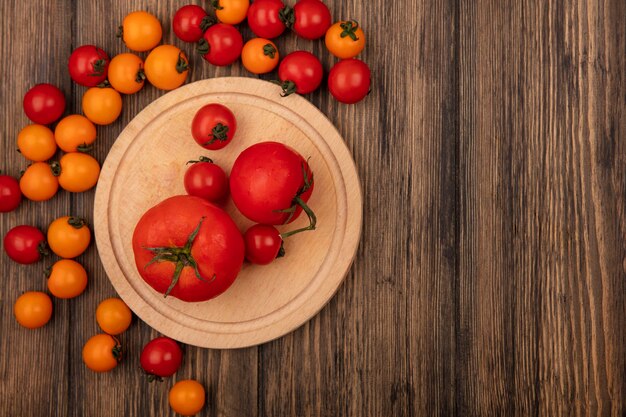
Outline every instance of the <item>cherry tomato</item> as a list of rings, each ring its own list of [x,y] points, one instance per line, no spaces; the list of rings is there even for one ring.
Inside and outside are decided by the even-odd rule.
[[[187,5],[178,9],[173,19],[172,24],[174,32],[179,39],[186,42],[194,43],[200,40],[204,32],[214,21],[203,8],[197,5]]]
[[[248,147],[238,156],[233,165],[230,177],[230,190],[233,201],[241,213],[249,219],[259,223],[273,225],[290,223],[298,217],[304,208],[312,224],[307,228],[311,230],[315,228],[315,215],[306,204],[310,197],[314,187],[313,175],[306,160],[292,148],[277,142],[261,142]]]
[[[91,149],[96,139],[96,128],[92,122],[84,116],[75,114],[64,117],[57,125],[54,132],[54,137],[58,146],[65,152],[87,151]]]
[[[101,329],[105,332],[112,335],[118,335],[128,329],[132,321],[132,312],[122,300],[118,298],[109,298],[102,301],[98,306],[96,312],[96,320]]]
[[[223,23],[233,25],[239,24],[246,18],[250,2],[249,0],[212,0],[211,2],[214,8],[218,20]]]
[[[127,47],[133,51],[144,52],[152,49],[158,45],[162,37],[162,28],[158,19],[153,15],[144,11],[136,11],[127,15],[124,19],[122,25],[118,30],[117,36],[122,38]]]
[[[19,182],[20,190],[25,197],[33,201],[45,201],[51,199],[57,192],[59,185],[57,177],[58,173],[53,172],[51,165],[44,162],[36,162],[29,166],[21,177]]]
[[[104,88],[94,87],[87,90],[84,94],[82,100],[82,108],[85,115],[90,121],[98,125],[107,125],[113,123],[120,115],[122,108],[122,100],[120,95],[114,88]]]
[[[313,92],[320,86],[323,76],[323,68],[321,63],[317,57],[310,53],[305,51],[296,51],[287,55],[282,61],[278,70],[278,75],[281,82],[281,87],[283,91],[282,95],[286,96],[296,92],[299,94],[307,94]]]
[[[320,38],[325,35],[326,32],[331,25],[331,15],[329,9],[322,1],[316,0],[299,0],[293,8],[293,12],[288,15],[287,26],[293,29],[296,34],[301,37],[307,39],[312,40]]]
[[[82,254],[87,248],[91,239],[91,233],[89,228],[83,219],[76,217],[64,216],[53,221],[48,227],[47,236],[48,244],[51,250],[60,257],[68,259],[74,258]]]
[[[270,263],[278,257],[284,256],[283,240],[278,230],[274,227],[270,225],[255,224],[245,231],[244,236],[246,259],[253,264],[266,265]]]
[[[139,91],[144,86],[145,74],[143,68],[144,64],[142,59],[136,55],[129,53],[123,53],[114,57],[111,61],[108,73],[108,79],[112,87],[119,92],[125,94],[133,94]]]
[[[23,128],[18,135],[17,143],[19,151],[26,159],[36,162],[45,161],[49,159],[55,154],[57,147],[52,131],[44,125],[32,124]]]
[[[6,175],[0,175],[0,212],[4,213],[13,211],[18,207],[22,199],[22,195],[18,181],[13,177]]]
[[[23,106],[26,116],[35,123],[45,125],[51,124],[60,118],[65,110],[66,103],[64,94],[60,89],[50,84],[38,84],[33,87],[24,95]]]
[[[328,86],[331,93],[338,101],[348,104],[352,104],[360,101],[369,94],[371,74],[369,67],[363,62],[354,58],[341,61],[334,65],[329,74],[328,81]]]
[[[201,156],[198,161],[188,161],[193,164],[187,170],[184,177],[184,185],[188,194],[202,198],[215,203],[222,202],[228,193],[228,180],[226,175],[222,168],[215,164],[211,159]]]
[[[82,351],[83,360],[86,366],[93,371],[98,372],[106,372],[115,368],[122,359],[122,348],[118,340],[114,337],[108,334],[99,334],[90,338],[85,344]]]
[[[192,135],[198,144],[207,149],[212,150],[222,149],[231,141],[235,134],[237,126],[235,117],[231,111],[225,106],[213,103],[204,106],[196,113],[192,122]]]
[[[172,45],[161,45],[150,52],[145,62],[145,74],[149,82],[156,87],[163,90],[170,90],[180,87],[185,81],[189,71],[189,67],[188,60],[184,52]]]
[[[93,45],[84,45],[75,49],[70,56],[68,63],[68,67],[71,78],[78,84],[89,87],[94,87],[103,82],[107,79],[108,68],[109,64],[109,58],[105,51]]]
[[[218,23],[208,28],[199,42],[197,48],[198,52],[202,54],[204,59],[216,66],[224,66],[229,65],[236,61],[241,54],[243,46],[243,39],[241,33],[233,26],[222,23]]]
[[[4,248],[7,254],[12,260],[21,264],[31,264],[40,260],[42,256],[47,254],[47,249],[44,235],[38,228],[26,225],[21,225],[13,228],[4,236]]]
[[[140,363],[143,369],[149,376],[149,381],[163,377],[169,377],[176,373],[182,362],[182,358],[183,354],[181,349],[177,342],[167,337],[157,337],[146,344],[143,349],[140,356]]]
[[[279,61],[279,53],[275,44],[269,40],[261,38],[253,38],[244,45],[241,56],[244,67],[249,71],[255,74],[262,74],[270,72],[275,68]]]
[[[332,54],[341,59],[345,59],[352,58],[359,54],[363,49],[365,45],[365,36],[363,31],[355,20],[341,21],[331,26],[326,33],[325,38],[325,43],[327,48]]]
[[[60,186],[67,191],[74,192],[83,192],[88,190],[95,186],[98,180],[100,171],[100,166],[97,160],[91,156],[87,154],[79,152],[71,152],[62,156],[59,162],[61,171],[58,180]]]
[[[262,38],[272,39],[277,37],[283,33],[286,27],[284,21],[286,12],[284,3],[280,0],[255,0],[250,6],[247,13],[248,23],[251,29],[256,36]]]
[[[82,293],[86,288],[88,279],[87,274],[82,265],[72,260],[63,259],[56,262],[53,266],[46,270],[46,275],[48,276],[47,285],[49,290],[56,298],[67,299],[76,297]]]
[[[170,390],[168,398],[171,408],[177,413],[186,416],[192,416],[201,411],[205,404],[206,394],[202,385],[198,382],[194,380],[183,380],[176,383]]]
[[[39,328],[48,323],[52,316],[53,305],[49,296],[42,292],[32,292],[24,292],[15,302],[13,311],[15,317],[19,324],[26,328],[33,329]]]

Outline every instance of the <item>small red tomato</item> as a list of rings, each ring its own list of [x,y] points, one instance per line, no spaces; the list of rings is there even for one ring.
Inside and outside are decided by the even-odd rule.
[[[178,9],[173,19],[172,24],[173,30],[177,37],[183,41],[193,43],[197,42],[201,39],[203,34],[213,22],[212,18],[207,13],[203,8],[197,5],[187,5]]]
[[[184,177],[184,186],[188,194],[202,198],[211,202],[218,203],[223,201],[228,193],[228,180],[224,171],[209,158],[201,156],[198,161],[188,161],[192,164],[187,170]]]
[[[68,63],[68,67],[71,78],[78,84],[89,87],[94,87],[106,80],[110,60],[105,51],[93,45],[84,45],[75,49],[70,56]]]
[[[41,259],[41,256],[47,254],[47,249],[44,234],[36,227],[25,225],[13,227],[7,234],[4,239],[4,249],[9,257],[16,262],[23,264],[31,264],[36,262]]]
[[[235,134],[237,125],[235,117],[231,111],[225,106],[213,103],[203,106],[196,114],[192,122],[192,135],[198,144],[207,149],[212,150],[216,150],[224,148],[232,139]]]
[[[287,11],[284,4],[281,0],[255,0],[250,6],[247,13],[248,23],[251,29],[257,37],[269,39],[275,38],[282,34],[286,28],[285,23],[287,17],[285,14]]]
[[[369,94],[371,79],[371,73],[367,64],[357,59],[352,58],[341,61],[334,65],[329,74],[328,81],[328,86],[331,93],[338,101],[348,104],[352,104],[360,101]]]
[[[299,0],[293,8],[293,14],[290,14],[287,24],[300,37],[311,40],[318,39],[325,35],[326,31],[331,25],[332,21],[331,14],[328,8],[322,1],[316,0]]]
[[[240,57],[243,46],[243,39],[241,33],[233,26],[222,23],[218,23],[208,28],[199,42],[197,48],[198,52],[202,54],[204,59],[210,63],[217,66],[224,66],[232,64]]]
[[[152,382],[153,380],[171,376],[177,372],[182,362],[182,358],[183,354],[181,349],[177,342],[167,337],[157,337],[146,344],[143,349],[140,356],[140,363],[143,369],[149,376],[149,381]]]
[[[23,100],[23,107],[26,115],[29,119],[38,124],[47,125],[52,123],[59,119],[65,110],[66,101],[63,92],[58,88],[50,84],[37,84],[26,93]]]
[[[299,94],[307,94],[313,92],[320,86],[323,76],[323,68],[321,63],[317,57],[310,53],[305,51],[296,51],[287,55],[282,61],[278,70],[278,74],[283,92],[282,95],[286,96],[296,92]]]
[[[18,207],[22,200],[22,196],[18,181],[14,178],[10,176],[6,175],[0,175],[0,212],[10,212],[14,210]]]
[[[245,252],[246,259],[253,264],[266,265],[270,263],[278,257],[284,256],[283,240],[278,230],[274,227],[270,225],[255,224],[248,229],[244,234]]]

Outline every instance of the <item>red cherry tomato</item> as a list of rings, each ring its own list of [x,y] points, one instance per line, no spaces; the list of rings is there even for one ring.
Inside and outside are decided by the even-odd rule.
[[[287,55],[280,64],[278,71],[278,75],[281,82],[281,87],[283,91],[282,95],[286,96],[296,92],[299,94],[307,94],[313,92],[320,86],[323,76],[323,68],[321,63],[317,57],[310,53],[305,51],[296,51]]]
[[[45,235],[36,227],[25,225],[13,227],[7,234],[4,239],[4,249],[9,257],[16,262],[23,264],[31,264],[40,260],[42,255],[46,253]]]
[[[140,356],[140,363],[143,369],[149,376],[149,381],[163,377],[169,377],[176,373],[182,362],[183,353],[178,343],[171,339],[166,337],[157,337],[146,344],[143,349]]]
[[[331,25],[332,21],[331,14],[328,8],[322,1],[316,0],[299,0],[293,8],[293,15],[289,17],[288,26],[292,28],[297,35],[303,38],[312,40],[320,38],[325,35],[326,31]]]
[[[255,224],[248,229],[244,234],[245,252],[246,259],[253,264],[264,265],[271,263],[275,258],[284,256],[283,240],[278,230],[274,227],[269,225]]]
[[[33,87],[25,94],[23,102],[23,107],[26,115],[29,119],[38,124],[47,125],[52,123],[59,119],[65,110],[66,101],[63,92],[58,88],[50,84],[38,84]]]
[[[241,54],[243,46],[243,39],[241,33],[233,26],[222,23],[218,23],[208,28],[204,34],[202,39],[198,42],[197,50],[202,54],[204,59],[216,66],[224,66],[229,65],[236,61]]]
[[[22,200],[22,196],[18,181],[14,178],[10,176],[6,175],[0,175],[0,212],[9,212],[14,210],[18,207]]]
[[[173,19],[172,24],[173,30],[177,37],[183,41],[193,43],[197,42],[201,39],[204,32],[213,22],[211,18],[203,8],[197,5],[187,5],[178,9]]]
[[[211,159],[201,156],[198,161],[188,161],[193,164],[187,170],[184,177],[184,185],[188,194],[202,198],[215,203],[222,202],[228,193],[228,180],[226,175],[222,168],[215,164]]]
[[[93,45],[84,45],[75,49],[70,56],[68,63],[68,67],[71,78],[78,84],[89,87],[94,87],[103,82],[107,77],[109,64],[110,60],[105,51]]]
[[[334,65],[329,74],[328,81],[328,86],[331,93],[338,101],[348,104],[352,104],[360,101],[368,95],[370,89],[371,75],[368,65],[357,59],[352,58],[341,61]]]
[[[280,0],[255,0],[250,6],[247,13],[248,23],[251,29],[257,37],[269,39],[275,38],[282,34],[286,27],[284,21],[286,12],[284,3]]]
[[[192,135],[198,144],[206,149],[213,150],[223,149],[232,139],[235,134],[237,125],[235,117],[231,111],[225,106],[218,104],[212,103],[201,108],[196,114],[192,122]]]

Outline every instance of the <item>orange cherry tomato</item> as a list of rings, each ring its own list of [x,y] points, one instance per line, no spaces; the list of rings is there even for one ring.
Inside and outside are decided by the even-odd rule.
[[[82,106],[83,112],[88,119],[94,123],[100,125],[107,125],[113,123],[120,115],[122,108],[122,99],[119,93],[114,88],[104,88],[94,87],[88,89],[84,94],[82,100]]]
[[[76,297],[84,291],[87,285],[88,280],[86,271],[81,264],[72,260],[64,259],[58,261],[46,271],[48,278],[47,285],[50,292],[57,298],[67,299]]]
[[[47,239],[49,247],[54,253],[63,258],[69,259],[77,257],[87,249],[91,239],[91,233],[89,228],[83,219],[76,217],[64,216],[55,220],[49,225],[47,233]]]
[[[96,320],[101,329],[107,333],[113,335],[117,335],[125,331],[130,326],[132,319],[132,312],[122,300],[118,298],[110,298],[102,301],[98,306],[96,312]]]
[[[151,50],[158,45],[162,37],[162,29],[161,24],[155,16],[145,11],[136,11],[129,14],[124,18],[123,22],[118,31],[118,37],[122,37],[124,42],[129,49],[140,52]]]
[[[35,162],[26,169],[19,182],[21,193],[27,198],[33,201],[45,201],[51,199],[57,192],[59,185],[58,179],[53,170],[50,164],[43,162]]]
[[[41,327],[45,325],[51,319],[53,306],[50,297],[46,294],[42,292],[26,292],[16,299],[13,310],[15,317],[19,324],[26,328],[33,329]]]
[[[177,413],[186,416],[192,416],[201,411],[205,404],[206,394],[203,386],[198,382],[194,380],[183,380],[176,383],[170,390],[168,398],[171,408]]]
[[[46,161],[54,156],[57,148],[53,132],[46,126],[36,124],[32,124],[23,128],[18,135],[17,143],[20,153],[29,160],[36,162]]]
[[[83,360],[87,367],[93,371],[98,372],[106,372],[115,368],[121,360],[122,356],[122,349],[118,340],[112,336],[107,334],[99,334],[90,338],[85,344],[82,351]]]
[[[66,190],[72,192],[83,192],[88,190],[95,186],[99,177],[100,170],[100,166],[97,160],[91,156],[87,154],[79,152],[71,152],[62,156],[59,162],[61,170],[58,180],[61,187]]]
[[[74,114],[65,117],[56,126],[54,135],[56,142],[61,149],[66,152],[86,151],[90,150],[92,145],[96,139],[96,128],[92,122],[84,116]]]
[[[143,67],[144,64],[142,59],[136,55],[129,53],[123,53],[114,57],[109,64],[108,75],[108,79],[112,87],[119,92],[125,94],[133,94],[139,91],[143,87],[145,78]]]
[[[342,59],[346,59],[354,57],[362,51],[365,45],[365,34],[357,22],[353,20],[341,21],[334,24],[327,30],[325,37],[325,43],[328,50],[337,57]]]
[[[276,46],[272,41],[262,38],[253,38],[244,45],[241,56],[242,62],[245,68],[249,71],[255,74],[264,74],[273,70],[278,64],[280,55]]]
[[[150,52],[145,62],[145,74],[149,82],[156,87],[163,90],[171,90],[177,88],[185,82],[189,69],[188,60],[185,54],[178,47],[171,45],[161,45]]]
[[[248,9],[250,5],[249,0],[212,0],[212,5],[214,6],[217,19],[223,23],[234,25],[241,23],[246,18]]]

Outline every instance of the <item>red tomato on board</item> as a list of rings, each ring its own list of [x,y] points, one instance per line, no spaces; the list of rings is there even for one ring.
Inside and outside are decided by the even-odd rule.
[[[37,84],[26,93],[23,100],[23,106],[25,114],[29,119],[38,124],[47,125],[53,123],[61,117],[65,110],[66,103],[64,94],[60,89],[50,84]]]
[[[181,349],[177,342],[167,337],[157,337],[146,344],[143,349],[140,356],[140,363],[142,368],[149,376],[149,381],[163,377],[169,377],[176,373],[182,362],[183,354]]]
[[[357,59],[352,58],[341,61],[334,65],[329,74],[328,81],[328,86],[331,93],[338,101],[348,104],[352,104],[360,101],[368,95],[370,89],[371,77],[371,73],[367,64]]]
[[[188,161],[192,164],[187,170],[184,177],[184,187],[188,194],[199,197],[214,203],[218,203],[223,202],[228,193],[228,179],[223,169],[213,162],[211,159],[201,156],[198,161]]]
[[[192,136],[197,143],[206,149],[213,150],[223,149],[233,138],[235,134],[237,126],[234,114],[225,106],[215,103],[211,103],[200,108],[196,113],[192,122]]]
[[[244,235],[245,249],[246,259],[253,264],[264,265],[269,264],[278,257],[284,256],[283,240],[278,230],[274,227],[269,225],[256,224],[247,229]]]
[[[203,58],[213,65],[220,66],[224,66],[232,64],[240,57],[243,46],[243,39],[241,33],[234,26],[222,23],[218,23],[208,28],[204,33],[202,38],[198,43],[197,50],[202,54]]]
[[[84,45],[75,49],[70,56],[68,63],[68,68],[71,78],[78,84],[89,87],[94,87],[106,80],[108,72],[108,68],[110,60],[105,51],[93,45]]]
[[[286,96],[296,92],[299,94],[307,94],[313,92],[320,86],[323,76],[323,68],[321,63],[317,57],[310,53],[305,51],[296,51],[287,55],[280,64],[278,71],[278,75],[281,82],[281,87],[283,91],[282,95]]]
[[[200,40],[204,32],[213,22],[211,18],[203,8],[197,5],[187,5],[178,9],[173,19],[172,24],[174,32],[179,39],[186,42],[194,43]]]
[[[6,233],[4,240],[4,248],[8,256],[16,262],[23,264],[31,264],[40,260],[43,254],[47,254],[47,249],[44,234],[36,227],[25,225],[21,225],[13,228]]]
[[[225,211],[211,203],[198,197],[190,196],[175,196],[165,200],[148,210],[141,218],[135,228],[132,241],[136,265],[141,276],[157,292],[191,302],[205,301],[213,298],[227,290],[234,281],[242,266],[244,258],[244,244],[242,236],[234,222]]]
[[[18,207],[22,199],[22,194],[19,186],[19,182],[13,177],[6,175],[0,175],[0,212],[4,213],[13,211]]]
[[[276,38],[283,33],[286,27],[284,22],[286,9],[284,3],[280,0],[254,0],[250,6],[247,14],[248,24],[256,36],[261,38],[270,39]]]

